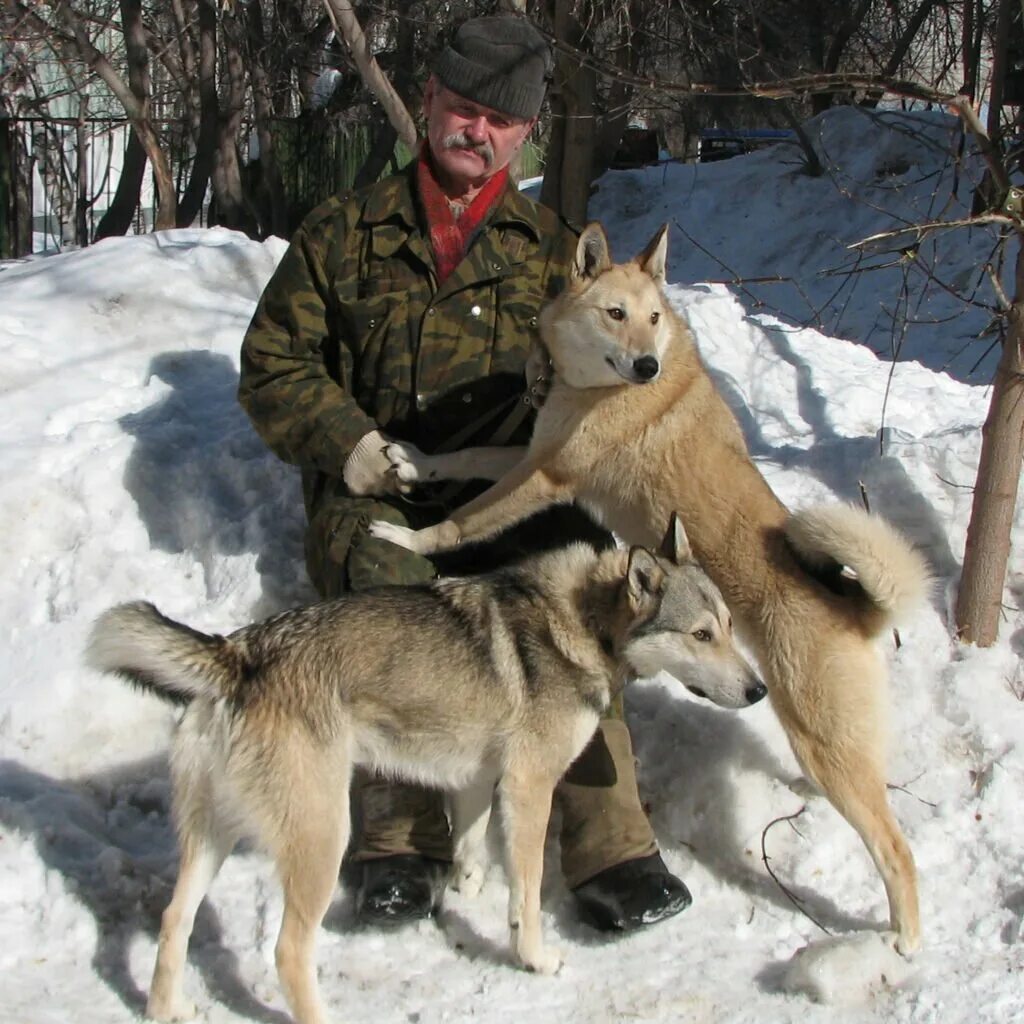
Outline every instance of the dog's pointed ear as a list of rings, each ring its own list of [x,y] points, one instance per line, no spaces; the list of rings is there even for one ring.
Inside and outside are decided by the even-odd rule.
[[[642,252],[636,257],[636,261],[642,271],[652,278],[659,286],[663,286],[666,280],[667,239],[669,224],[665,223],[656,233]]]
[[[658,564],[655,556],[642,547],[634,546],[629,551],[626,580],[627,593],[630,609],[634,615],[644,614],[660,597],[664,587],[665,572]]]
[[[574,279],[593,279],[612,265],[607,237],[601,224],[595,221],[588,224],[583,231],[579,239],[572,271]]]
[[[690,544],[681,519],[677,512],[673,512],[670,517],[668,528],[661,544],[660,553],[666,558],[678,565],[695,560]]]

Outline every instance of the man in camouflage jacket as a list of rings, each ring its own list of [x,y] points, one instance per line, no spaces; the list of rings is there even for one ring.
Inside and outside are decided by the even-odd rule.
[[[527,20],[505,14],[466,21],[436,63],[424,97],[428,137],[419,157],[401,173],[353,194],[329,199],[305,220],[264,292],[243,343],[240,399],[262,437],[281,458],[301,467],[308,524],[306,552],[310,577],[323,597],[380,584],[423,582],[443,573],[480,571],[542,546],[583,538],[606,545],[611,539],[575,508],[552,509],[486,545],[431,561],[368,535],[367,524],[376,517],[416,527],[437,521],[468,496],[445,487],[403,495],[382,449],[388,437],[410,441],[426,451],[490,443],[525,443],[530,429],[523,410],[524,362],[537,334],[537,309],[563,287],[578,234],[549,210],[525,198],[507,179],[506,165],[535,123],[551,61],[547,44]],[[563,870],[586,918],[604,929],[628,929],[673,915],[690,903],[685,886],[665,869],[637,792],[631,744],[619,705],[560,786]],[[451,854],[442,798],[437,793],[378,780],[362,785],[362,821],[355,858],[363,864],[357,903],[365,920],[391,924],[432,913]]]

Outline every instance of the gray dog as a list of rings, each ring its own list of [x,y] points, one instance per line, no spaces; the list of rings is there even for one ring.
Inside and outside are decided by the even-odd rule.
[[[257,836],[275,859],[284,888],[284,914],[276,949],[278,976],[299,1024],[327,1024],[316,978],[314,938],[332,897],[349,834],[348,782],[356,765],[452,791],[456,879],[471,884],[482,876],[478,860],[495,791],[501,796],[513,954],[524,967],[546,973],[559,968],[559,954],[542,943],[540,893],[544,842],[554,786],[594,734],[599,717],[629,678],[666,671],[717,703],[737,708],[761,699],[766,690],[733,644],[729,617],[718,590],[692,558],[683,529],[674,523],[662,555],[639,548],[598,553],[584,544],[545,554],[492,574],[369,590],[281,614],[223,637],[205,635],[166,618],[148,603],[123,604],[103,614],[94,628],[88,662],[187,707],[173,746],[172,771],[181,863],[174,897],[164,914],[147,1013],[162,1022],[193,1015],[182,985],[187,946],[197,909],[225,857],[243,833]]]

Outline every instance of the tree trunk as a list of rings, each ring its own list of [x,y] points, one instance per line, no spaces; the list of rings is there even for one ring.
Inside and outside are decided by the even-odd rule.
[[[23,254],[14,251],[14,213],[16,206],[14,199],[14,126],[0,107],[0,259],[9,259]]]
[[[596,142],[595,102],[596,98],[596,75],[571,53],[559,50],[556,57],[555,82],[551,97],[553,120],[540,202],[578,223],[586,223]],[[553,23],[556,40],[581,51],[584,31],[573,10],[573,0],[553,0]]]
[[[226,66],[228,83],[226,107],[220,120],[212,178],[216,209],[215,223],[240,231],[254,237],[259,233],[257,221],[249,205],[243,184],[238,153],[238,140],[245,108],[245,69],[238,38],[238,26],[232,15],[225,11],[223,15],[224,62]]]
[[[961,36],[961,49],[964,74],[961,92],[968,96],[972,103],[976,98],[978,90],[981,41],[981,32],[980,27],[984,20],[981,16],[980,0],[967,0],[963,9],[963,22]],[[976,10],[979,16],[976,26],[975,16]]]
[[[990,647],[997,639],[1006,569],[1010,550],[1010,539],[1024,451],[1024,243],[1019,242],[1015,274],[1015,295],[1008,319],[1008,327],[999,363],[996,369],[988,414],[982,430],[982,448],[966,542],[963,570],[956,608],[957,635],[964,642]]]
[[[90,142],[86,129],[87,99],[83,96],[79,96],[79,115],[76,127],[76,160],[75,241],[80,248],[89,245],[88,226],[88,214],[90,206],[88,191],[89,176],[88,172],[89,162],[89,146]]]
[[[597,127],[593,165],[591,169],[591,180],[596,180],[610,167],[620,144],[631,114],[633,86],[624,82],[613,80],[607,87],[604,105],[604,114]],[[624,11],[625,17],[617,19],[618,37],[609,54],[618,68],[627,76],[636,75],[639,65],[640,52],[635,43],[635,26],[643,23],[644,12],[639,0],[631,0]]]
[[[260,220],[265,233],[286,237],[288,233],[287,203],[280,172],[277,164],[271,127],[273,113],[270,80],[266,65],[268,50],[260,5],[256,2],[243,9],[246,23],[248,50],[248,64],[252,89],[253,108],[259,148],[259,187],[257,195],[261,212]]]
[[[797,117],[788,101],[783,100],[778,103],[778,108],[784,119],[796,136],[804,156],[803,171],[810,177],[820,177],[825,173],[819,156],[810,137],[801,120]]]
[[[122,170],[112,202],[95,231],[94,241],[107,237],[126,234],[131,226],[140,199],[146,166],[146,155],[138,135],[133,131],[127,140]],[[147,50],[141,22],[141,0],[121,0],[121,15],[128,60],[128,83],[132,92],[142,104],[148,104],[150,92]]]
[[[1003,105],[1004,84],[1007,67],[1009,32],[1014,7],[1019,6],[1019,0],[999,0],[992,50],[991,81],[987,117],[987,132],[990,139],[998,146],[1001,135],[1000,121]]]
[[[93,241],[98,241],[104,238],[125,235],[131,226],[140,198],[143,179],[147,164],[146,155],[136,132],[130,132],[127,139],[122,169],[113,199],[95,231]]]
[[[171,168],[158,136],[151,122],[147,120],[132,123],[152,166],[157,190],[158,202],[154,226],[154,230],[168,230],[176,227],[176,212],[177,206],[176,191]]]
[[[198,122],[198,130],[195,137],[195,151],[188,183],[180,201],[177,220],[179,228],[190,226],[201,214],[213,169],[218,137],[219,106],[216,78],[217,36],[217,15],[213,4],[201,2],[197,5],[198,41],[198,61],[183,56],[183,66],[187,69],[193,66],[197,69],[193,87],[198,95],[194,105]],[[184,54],[192,44],[191,37],[182,30],[180,43]]]
[[[987,136],[993,146],[998,150],[1002,150],[1000,121],[1003,104],[1004,81],[1007,65],[1007,48],[1012,8],[1020,0],[999,0],[995,33],[992,44],[991,82],[988,99]],[[987,210],[1000,206],[1006,191],[994,180],[991,167],[987,167],[973,197],[972,206],[972,215],[977,216]]]
[[[939,6],[939,0],[921,0],[898,39],[886,63],[883,74],[888,77],[897,77],[902,63],[906,57],[923,26],[935,7]]]
[[[14,257],[29,255],[33,250],[32,159],[29,154],[24,134],[12,123],[10,127],[10,152],[13,158],[11,165],[10,198],[11,203],[9,220],[10,230],[10,255]],[[4,156],[3,147],[0,147],[0,159]]]
[[[932,11],[938,4],[939,0],[921,0],[887,58],[883,73],[885,78],[894,78],[899,75],[900,67]],[[883,92],[869,91],[861,105],[867,108],[875,108],[884,96]],[[967,2],[965,17],[969,21],[971,4]],[[973,96],[973,86],[970,94]],[[838,70],[837,66],[831,70]]]
[[[353,188],[359,188],[377,181],[387,166],[394,153],[397,135],[394,125],[390,121],[384,120],[376,127],[370,151],[355,176],[353,183]]]
[[[5,112],[0,107],[0,260],[13,258],[23,255],[17,248],[17,231],[16,224],[18,207],[16,188],[17,142],[13,121],[9,119]]]

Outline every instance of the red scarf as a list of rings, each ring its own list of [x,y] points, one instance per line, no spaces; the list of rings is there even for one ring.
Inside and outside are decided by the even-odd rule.
[[[462,260],[475,233],[504,189],[508,178],[508,167],[503,168],[486,182],[469,206],[456,219],[449,202],[437,181],[426,142],[420,148],[417,169],[417,183],[427,222],[431,243],[435,256],[438,284],[442,284]]]

